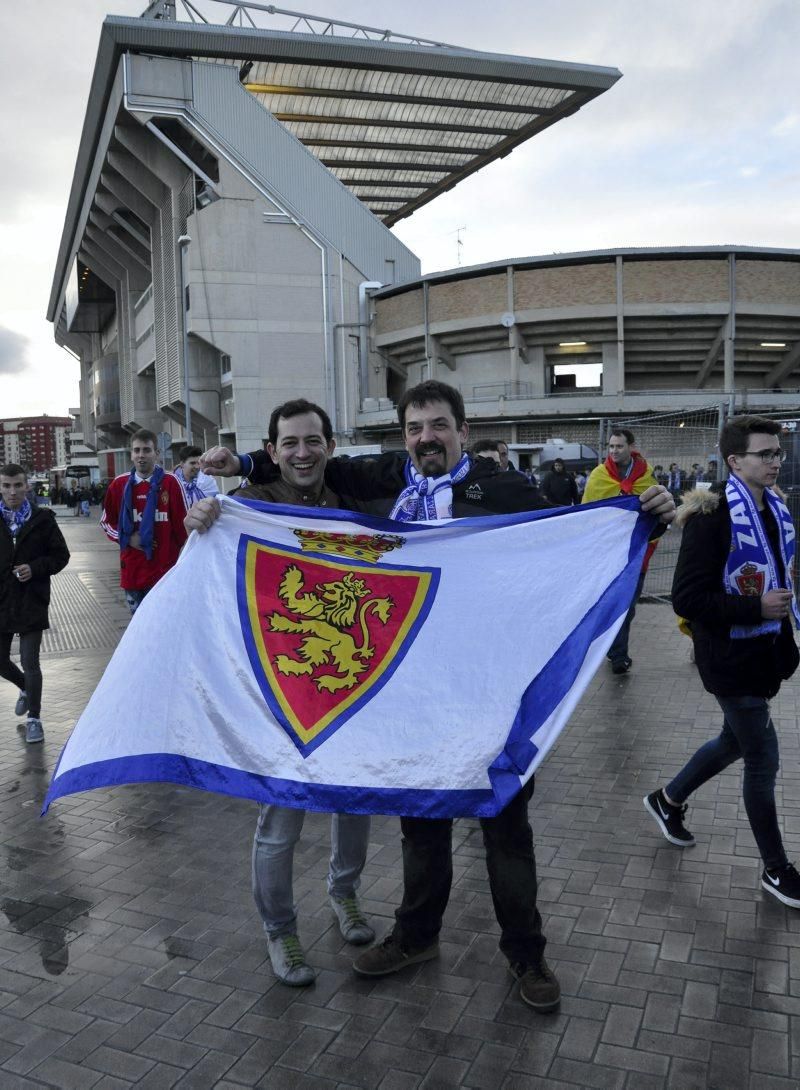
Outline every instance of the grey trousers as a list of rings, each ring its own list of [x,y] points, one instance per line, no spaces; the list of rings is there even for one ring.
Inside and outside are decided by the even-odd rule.
[[[301,834],[306,811],[272,805],[261,805],[254,840],[252,862],[252,883],[254,898],[268,936],[272,938],[297,932],[297,919],[293,893],[293,864],[294,848]],[[353,897],[360,883],[360,877],[366,858],[370,828],[370,817],[366,815],[332,814],[331,819],[331,858],[327,884],[329,894],[338,899]]]

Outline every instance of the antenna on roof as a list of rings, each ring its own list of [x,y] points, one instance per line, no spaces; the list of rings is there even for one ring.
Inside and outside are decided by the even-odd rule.
[[[462,235],[467,229],[466,225],[464,225],[449,233],[456,235],[457,259],[457,264],[460,268],[463,263],[463,247],[464,245]]]

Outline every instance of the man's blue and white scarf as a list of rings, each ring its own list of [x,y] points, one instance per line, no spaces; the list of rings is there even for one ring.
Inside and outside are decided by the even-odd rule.
[[[148,560],[152,559],[155,522],[159,490],[164,474],[163,468],[157,465],[149,479],[149,489],[141,521],[138,528],[142,548]],[[137,529],[134,514],[133,493],[137,480],[136,470],[132,470],[125,487],[119,521],[119,543],[121,550],[127,547],[133,534]]]
[[[465,478],[470,471],[472,464],[466,452],[450,472],[435,478],[423,476],[414,466],[409,457],[404,469],[407,486],[400,494],[390,514],[391,519],[402,522],[423,521],[452,518],[453,485]]]
[[[0,500],[0,512],[13,538],[16,538],[19,531],[27,520],[31,517],[32,511],[32,506],[26,498],[18,509],[12,509],[6,506],[4,502]]]
[[[731,520],[731,547],[723,578],[726,593],[734,595],[763,595],[773,589],[789,589],[792,593],[792,610],[796,626],[800,628],[800,616],[793,585],[792,568],[795,551],[795,532],[790,512],[777,494],[768,488],[764,490],[764,501],[778,525],[780,554],[785,576],[783,582],[757,506],[749,489],[738,477],[731,475],[726,485],[726,494]],[[732,639],[745,639],[767,634],[778,635],[782,623],[777,619],[764,621],[756,625],[732,625],[730,634]]]
[[[180,465],[173,469],[173,474],[178,480],[183,490],[187,503],[187,507],[204,498],[205,494],[200,488],[198,483],[199,475],[195,476],[191,481],[187,480]]]

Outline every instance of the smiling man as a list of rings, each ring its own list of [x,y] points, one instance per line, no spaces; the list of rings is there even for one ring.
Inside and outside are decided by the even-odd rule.
[[[779,762],[778,739],[768,703],[798,667],[798,653],[791,625],[800,621],[792,580],[795,534],[790,512],[774,489],[785,454],[780,447],[781,424],[753,415],[730,419],[721,433],[719,448],[732,476],[727,483],[687,493],[676,519],[684,529],[671,593],[674,611],[690,622],[697,667],[705,688],[714,695],[724,715],[721,734],[701,747],[672,781],[643,800],[668,842],[683,848],[696,842],[683,823],[688,796],[738,759],[744,761],[743,798],[747,815],[763,864],[761,888],[785,904],[800,909],[800,875],[787,858],[778,823],[775,800],[775,785]]]
[[[152,431],[141,429],[131,436],[131,472],[115,477],[106,491],[100,524],[107,537],[120,546],[120,581],[132,616],[147,593],[176,562],[187,535],[183,525],[186,507],[181,488],[175,477],[157,465],[157,439]]]
[[[313,984],[317,974],[308,962],[297,934],[297,915],[293,894],[293,863],[295,847],[303,829],[305,810],[261,804],[252,855],[252,889],[268,941],[268,951],[274,974],[284,984],[299,987]],[[342,501],[325,483],[325,469],[335,448],[330,419],[322,408],[301,398],[281,404],[272,412],[268,427],[267,455],[280,474],[271,482],[238,489],[237,497],[298,506],[339,508]],[[329,899],[344,940],[355,945],[371,942],[376,935],[360,909],[356,894],[366,859],[370,829],[370,816],[338,813],[331,817],[331,854],[328,878]],[[219,513],[219,504],[203,499],[189,510],[185,522],[187,531],[208,529]]]
[[[453,386],[432,380],[406,390],[396,408],[407,452],[390,452],[376,457],[330,460],[325,479],[348,508],[385,515],[402,522],[520,512],[549,506],[520,473],[500,472],[494,460],[473,458],[463,450],[469,432],[462,395]],[[537,904],[536,867],[528,807],[535,785],[532,777],[499,815],[481,820],[491,895],[501,930],[500,947],[519,986],[520,999],[539,1013],[555,1010],[560,1001],[560,985],[544,958],[545,940]],[[393,929],[381,943],[364,952],[353,963],[357,974],[370,977],[389,974],[439,956],[439,935],[452,884],[452,820],[402,817],[404,890]],[[213,448],[203,460],[222,476],[243,472],[253,481],[270,474],[271,466],[263,451],[239,456],[223,448]],[[668,522],[674,515],[674,502],[664,488],[655,487],[641,497],[643,507]],[[457,655],[457,646],[445,651]],[[446,658],[438,667],[446,670]]]

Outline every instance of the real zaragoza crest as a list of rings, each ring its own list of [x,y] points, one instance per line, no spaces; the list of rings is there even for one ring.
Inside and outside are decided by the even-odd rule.
[[[766,580],[766,571],[759,566],[752,562],[745,562],[738,570],[733,573],[733,579],[737,586],[741,595],[746,596],[763,596]]]
[[[295,530],[302,548],[284,546],[242,535],[238,549],[237,576],[240,621],[252,668],[267,703],[303,755],[308,755],[382,688],[404,657],[431,608],[438,583],[438,569],[380,566],[375,561],[404,544],[402,536],[379,534],[344,534]]]

